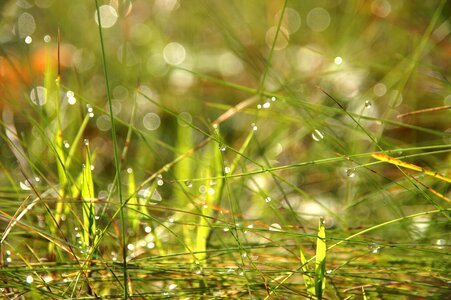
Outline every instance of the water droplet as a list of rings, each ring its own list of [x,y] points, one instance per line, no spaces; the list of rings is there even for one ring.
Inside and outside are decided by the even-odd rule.
[[[187,180],[187,181],[184,182],[184,183],[187,188],[191,188],[193,185],[192,181]]]
[[[227,174],[229,174],[231,171],[230,167],[225,167],[224,169],[224,173]]]
[[[76,233],[75,237],[78,238],[82,237],[81,236],[81,234],[80,233]]]
[[[207,190],[208,195],[214,195],[215,193],[215,189],[211,187],[210,186]]]
[[[229,228],[224,228],[223,230],[224,232],[228,232],[229,230]]]
[[[203,270],[202,271],[202,267],[198,265],[197,265],[193,267],[192,270],[196,275],[201,275]]]
[[[280,224],[276,223],[274,223],[270,225],[269,230],[270,231],[281,231],[282,228]]]
[[[270,98],[272,102],[274,102],[278,99],[277,98],[273,96]]]
[[[269,196],[265,198],[265,202],[268,203],[272,201],[272,200]]]
[[[162,186],[164,185],[164,181],[163,180],[162,175],[158,175],[157,178],[157,184],[158,186]]]
[[[32,276],[30,275],[27,276],[25,281],[27,281],[25,282],[29,284],[33,283],[34,280]]]
[[[318,141],[322,141],[320,140],[324,139],[324,134],[320,131],[321,130],[315,129],[313,133],[311,135],[313,139],[313,140]]]
[[[439,249],[443,249],[446,244],[446,240],[444,239],[437,239],[436,244],[437,245]]]
[[[88,139],[84,139],[83,142],[85,146],[88,146],[89,144],[89,140]]]
[[[263,104],[263,108],[266,109],[270,107],[271,105],[271,103],[270,102],[266,102]]]
[[[258,129],[257,125],[254,123],[253,124],[252,122],[251,127],[253,131],[257,131]]]
[[[88,117],[91,118],[93,118],[95,116],[93,112],[89,112],[91,113],[88,113]]]
[[[326,274],[331,274],[333,271],[334,270],[328,269],[326,272]]]
[[[43,39],[45,43],[47,43],[51,42],[51,36],[49,35],[45,35]]]
[[[91,171],[95,169],[95,167],[92,163],[90,166]]]
[[[202,194],[205,194],[207,189],[205,185],[201,185],[198,190],[200,190],[198,191]]]
[[[70,146],[70,145],[67,141],[63,141],[63,144],[64,148],[68,149]]]
[[[26,38],[25,36],[24,42],[27,44],[31,44],[32,42],[32,37],[28,36]]]
[[[334,62],[336,65],[340,65],[344,62],[343,61],[342,57],[338,56],[334,58]]]
[[[146,247],[149,249],[151,249],[155,248],[155,243],[154,242],[151,242],[147,243]]]
[[[174,218],[170,217],[169,219],[168,217],[168,221],[171,223],[174,223]]]
[[[150,233],[152,230],[153,229],[149,226],[146,226],[144,229],[144,230],[146,233]]]
[[[354,178],[356,176],[355,169],[351,168],[346,168],[345,170],[346,176],[350,178]]]
[[[368,246],[368,251],[373,254],[378,254],[381,248],[381,246],[377,243],[373,242],[375,243],[370,243]]]
[[[89,104],[87,104],[86,107],[88,113],[93,112],[93,109],[91,105]]]
[[[128,174],[132,174],[133,173],[133,169],[130,167],[128,167],[126,171],[127,171]]]
[[[177,284],[171,284],[168,286],[168,290],[173,290],[177,288]]]
[[[227,149],[227,147],[225,146],[221,146],[220,149],[221,152],[225,152]]]
[[[259,103],[257,106],[257,109],[261,109],[262,107],[261,103],[260,105]]]
[[[10,263],[12,262],[12,258],[11,257],[7,257],[6,260],[9,264]]]
[[[96,215],[94,218],[96,219],[94,220],[99,220],[100,218],[101,217]]]
[[[46,88],[41,86],[36,86],[38,87],[33,88],[30,93],[30,98],[33,104],[40,106],[44,105],[46,103],[47,99],[47,90]]]
[[[31,190],[31,186],[28,180],[23,181],[25,182],[19,182],[20,188],[23,190]]]
[[[365,104],[365,108],[368,109],[372,107],[372,103],[368,100],[366,100],[364,106]]]

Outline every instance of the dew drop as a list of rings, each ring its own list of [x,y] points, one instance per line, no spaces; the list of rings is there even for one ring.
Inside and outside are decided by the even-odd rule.
[[[273,96],[270,98],[272,102],[274,102],[278,99],[277,98]]]
[[[7,257],[6,260],[9,264],[10,263],[12,262],[12,258],[11,257]]]
[[[270,225],[269,230],[270,231],[281,231],[282,228],[280,224],[276,223],[274,223]]]
[[[128,250],[133,251],[135,248],[136,247],[132,244],[128,244],[127,247]]]
[[[207,189],[205,185],[201,185],[199,188],[199,192],[202,194],[205,194]]]
[[[271,103],[270,102],[266,102],[263,104],[263,108],[268,109],[271,105]]]
[[[227,174],[229,174],[231,171],[230,167],[225,167],[224,169],[224,173]]]
[[[320,140],[324,139],[324,135],[320,130],[316,129],[315,129],[311,136],[312,136],[313,140],[318,141],[322,141]]]
[[[153,229],[149,226],[146,226],[144,229],[144,230],[146,233],[150,233],[152,230]]]
[[[368,246],[368,251],[373,254],[379,254],[379,252],[381,248],[379,244],[377,243],[370,243]]]
[[[344,62],[343,61],[342,57],[338,56],[334,58],[334,62],[336,65],[340,65]]]
[[[168,221],[171,223],[174,223],[174,218],[170,217],[169,219],[168,217]]]
[[[146,247],[149,249],[151,249],[155,248],[155,243],[154,242],[151,242],[147,243]]]
[[[177,288],[177,285],[175,284],[171,284],[168,286],[168,290],[173,290]]]
[[[45,43],[49,43],[51,40],[51,36],[49,35],[45,35],[43,39]]]
[[[207,190],[208,195],[214,195],[215,193],[215,189],[211,187],[210,186]]]
[[[27,44],[31,44],[32,42],[32,37],[28,36],[26,36],[24,40],[25,43]]]
[[[36,86],[38,87],[33,88],[30,93],[30,98],[33,104],[40,106],[44,105],[46,102],[47,89],[46,88],[41,86]]]
[[[63,141],[63,144],[64,148],[68,149],[70,146],[70,145],[67,141]]]
[[[227,147],[225,146],[220,146],[220,150],[221,152],[225,152],[227,149]]]
[[[251,127],[253,131],[257,131],[258,129],[257,125],[254,123],[253,124],[252,122]]]
[[[372,103],[368,100],[364,102],[366,103],[364,105],[366,109],[368,109],[372,107]]]
[[[224,228],[223,230],[224,232],[228,232],[229,230],[229,228]]]
[[[19,182],[19,185],[22,190],[31,190],[30,183],[29,184],[28,180],[23,181],[25,182]]]
[[[83,142],[85,146],[88,146],[89,144],[89,140],[88,139],[84,139]]]
[[[164,184],[164,183],[163,179],[161,175],[158,175],[157,178],[157,185],[159,186],[163,186]]]
[[[354,178],[356,174],[355,171],[355,169],[350,168],[346,168],[345,170],[346,176],[350,178]]]
[[[272,201],[273,200],[269,197],[266,197],[265,200],[266,203],[268,203]]]
[[[26,280],[25,280],[27,284],[29,284],[33,283],[34,280],[32,276],[30,275],[29,274],[26,278]]]
[[[260,105],[259,103],[257,106],[257,109],[261,109],[262,107],[261,103]]]
[[[187,188],[191,188],[193,185],[192,181],[187,180],[187,181],[184,182],[184,183]]]
[[[130,167],[128,168],[126,169],[128,170],[126,170],[128,174],[132,174],[133,173],[133,169]]]

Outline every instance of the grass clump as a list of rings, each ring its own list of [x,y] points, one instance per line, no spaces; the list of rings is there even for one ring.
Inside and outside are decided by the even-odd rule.
[[[449,24],[446,1],[322,1],[219,1],[138,0],[96,1],[5,1],[0,4],[0,106],[2,110],[0,160],[0,292],[5,299],[120,299],[238,299],[445,299],[449,293],[449,221],[450,143]]]

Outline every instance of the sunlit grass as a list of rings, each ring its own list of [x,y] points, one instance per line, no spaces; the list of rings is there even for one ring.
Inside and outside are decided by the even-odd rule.
[[[177,299],[445,299],[449,292],[449,184],[450,158],[448,53],[445,41],[449,34],[445,11],[446,1],[401,4],[388,1],[346,2],[286,1],[137,1],[120,0],[65,3],[38,1],[30,7],[6,3],[0,21],[0,96],[2,112],[0,162],[0,291],[6,299],[91,299],[97,298]],[[85,17],[82,22],[66,17],[68,13]],[[59,46],[61,56],[52,55]],[[56,33],[61,28],[61,42]]]

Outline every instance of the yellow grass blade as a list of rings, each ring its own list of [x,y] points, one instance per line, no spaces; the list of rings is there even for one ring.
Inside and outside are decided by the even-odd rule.
[[[445,176],[438,173],[410,163],[408,163],[398,159],[382,153],[374,153],[373,152],[372,157],[378,160],[386,162],[394,165],[412,170],[423,173],[441,180],[451,183],[451,178],[449,178]]]

